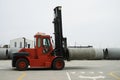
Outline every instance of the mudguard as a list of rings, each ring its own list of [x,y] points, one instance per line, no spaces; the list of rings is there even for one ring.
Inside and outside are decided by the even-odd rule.
[[[24,58],[30,55],[28,54],[30,53],[24,52],[17,52],[19,53],[14,53],[12,59],[12,67],[17,67],[15,66],[16,64],[17,59],[23,57]]]

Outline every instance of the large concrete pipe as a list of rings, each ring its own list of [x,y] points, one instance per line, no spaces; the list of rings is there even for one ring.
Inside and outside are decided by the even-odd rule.
[[[95,52],[94,48],[68,48],[69,58],[69,60],[82,60],[95,59],[95,55],[96,57]]]
[[[109,59],[120,59],[120,48],[106,48],[104,52],[106,55],[106,57],[104,58]]]
[[[103,49],[91,48],[68,48],[69,59],[67,60],[94,60],[103,59],[104,55],[103,53]]]
[[[8,57],[8,49],[4,48],[0,48],[0,59],[7,59]]]

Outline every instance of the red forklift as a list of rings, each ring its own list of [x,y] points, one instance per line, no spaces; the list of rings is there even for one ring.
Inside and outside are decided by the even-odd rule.
[[[34,68],[49,68],[57,70],[60,70],[64,68],[65,64],[64,60],[68,60],[69,53],[68,55],[67,50],[67,39],[63,37],[62,26],[62,19],[61,10],[61,6],[57,6],[54,10],[54,13],[55,15],[53,23],[54,23],[54,28],[55,42],[55,46],[54,50],[51,42],[51,38],[50,35],[47,35],[43,33],[39,33],[39,32],[34,36],[35,40],[35,47],[33,48],[24,48],[22,49],[18,52],[13,54],[12,63],[12,67],[16,67],[16,69],[21,71],[26,70],[29,68],[27,67]]]

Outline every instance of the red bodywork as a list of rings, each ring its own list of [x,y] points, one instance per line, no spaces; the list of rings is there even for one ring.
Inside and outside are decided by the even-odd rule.
[[[38,33],[33,37],[35,37],[35,41],[36,43],[35,48],[24,48],[19,51],[20,52],[25,52],[29,53],[29,56],[26,56],[23,58],[27,59],[31,68],[50,68],[52,64],[52,61],[56,58],[58,57],[56,56],[52,56],[51,54],[53,50],[52,44],[51,43],[50,36],[48,35],[43,34],[39,33]]]

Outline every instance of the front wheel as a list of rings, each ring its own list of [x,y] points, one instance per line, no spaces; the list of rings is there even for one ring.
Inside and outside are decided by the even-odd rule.
[[[28,67],[28,61],[25,59],[18,59],[16,62],[16,69],[20,71],[23,71],[27,69]]]
[[[65,64],[63,59],[61,58],[57,58],[53,61],[52,68],[55,70],[60,70],[64,68]]]

